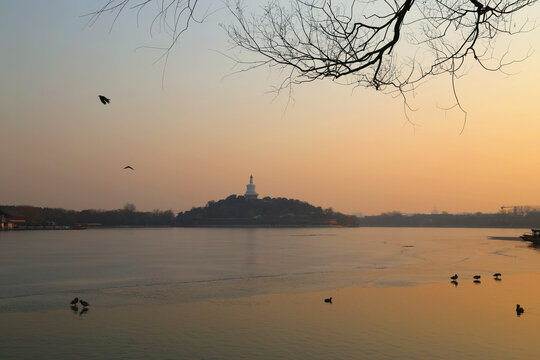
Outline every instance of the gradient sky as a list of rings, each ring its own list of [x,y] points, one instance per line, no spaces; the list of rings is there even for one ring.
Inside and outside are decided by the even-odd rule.
[[[221,14],[187,33],[170,57],[162,84],[163,64],[153,64],[160,53],[138,46],[164,44],[169,40],[164,36],[150,37],[145,15],[138,29],[134,13],[126,13],[109,33],[112,17],[104,18],[88,29],[84,14],[96,9],[101,2],[62,0],[0,0],[0,203],[71,208],[119,208],[129,201],[142,210],[163,209],[183,210],[234,194],[242,194],[252,173],[260,196],[289,197],[348,213],[374,214],[386,211],[429,212],[434,208],[451,212],[475,211],[494,212],[502,205],[540,205],[539,94],[540,52],[513,67],[514,76],[478,71],[475,66],[457,84],[463,105],[469,112],[468,122],[461,136],[462,116],[457,110],[446,113],[436,107],[451,104],[449,77],[436,78],[421,88],[412,102],[419,110],[411,116],[417,127],[406,125],[401,100],[373,91],[348,87],[325,81],[295,88],[294,102],[286,109],[287,97],[267,94],[278,77],[263,69],[222,78],[232,71],[233,62],[212,50],[226,50],[229,44],[218,24]],[[539,29],[516,38],[519,50],[529,46],[534,50],[540,49]],[[109,107],[99,104],[98,93],[112,98]],[[539,18],[538,6],[526,10],[530,18]],[[135,173],[121,170],[127,163],[136,168]]]

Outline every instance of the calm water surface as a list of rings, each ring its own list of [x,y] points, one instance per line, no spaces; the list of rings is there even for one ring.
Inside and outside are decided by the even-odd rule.
[[[323,229],[103,229],[79,231],[0,232],[0,359],[48,359],[71,358],[102,359],[431,359],[539,359],[537,340],[540,335],[540,252],[519,241],[491,240],[488,236],[519,236],[524,230],[494,229],[434,229],[388,228]],[[74,312],[67,304],[75,295],[92,303],[87,313]],[[448,276],[459,273],[459,286],[450,285]],[[514,311],[517,302],[527,309],[519,318]],[[482,274],[482,284],[474,284],[471,277],[476,274]],[[502,281],[495,281],[490,275],[495,272],[503,273]],[[328,296],[334,297],[332,305],[322,302]]]

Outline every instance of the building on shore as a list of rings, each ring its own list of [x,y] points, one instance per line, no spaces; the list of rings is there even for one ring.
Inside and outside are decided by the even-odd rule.
[[[0,208],[0,230],[12,230],[18,227],[25,225],[26,221],[25,217],[15,211],[9,210],[11,209]]]
[[[258,194],[255,190],[255,184],[253,184],[253,175],[251,175],[250,178],[250,183],[246,185],[246,193],[243,195],[248,199],[257,199],[258,195]]]

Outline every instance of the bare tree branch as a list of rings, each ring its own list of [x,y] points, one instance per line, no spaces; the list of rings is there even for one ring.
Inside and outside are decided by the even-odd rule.
[[[261,65],[270,62],[272,66],[295,69],[290,81],[295,84],[325,78],[338,79],[345,76],[353,77],[356,84],[381,90],[391,87],[401,91],[429,76],[455,72],[461,69],[467,57],[471,57],[487,70],[498,70],[513,62],[504,62],[504,55],[497,66],[488,66],[485,62],[492,60],[495,37],[500,34],[513,35],[513,15],[523,8],[533,4],[536,0],[488,0],[484,5],[476,0],[443,0],[361,1],[351,0],[334,6],[333,0],[292,0],[288,8],[276,0],[270,0],[260,14],[248,16],[239,1],[229,5],[230,12],[235,16],[236,22],[226,27],[229,37],[237,47],[262,55]],[[517,32],[524,32],[523,24]]]
[[[346,78],[346,83],[388,92],[396,92],[403,97],[406,117],[410,108],[405,95],[415,89],[427,78],[444,74],[451,74],[455,106],[463,111],[465,123],[467,114],[455,90],[455,79],[470,61],[489,71],[502,71],[507,66],[524,59],[508,60],[509,49],[499,56],[494,41],[501,36],[509,37],[530,30],[534,27],[522,13],[525,8],[534,4],[537,0],[266,0],[261,8],[246,5],[240,0],[222,0],[233,18],[232,23],[222,25],[235,48],[255,54],[256,60],[244,61],[240,57],[232,56],[242,68],[239,72],[267,65],[286,74],[275,91],[290,90],[293,85],[328,78],[335,81]],[[157,7],[151,31],[156,25],[169,32],[172,40],[169,47],[164,48],[166,55],[192,23],[204,20],[208,12],[199,18],[194,15],[203,0],[107,0],[104,6],[90,14],[89,25],[94,24],[99,17],[107,13],[114,16],[113,25],[120,14],[127,8],[139,11],[151,4]]]

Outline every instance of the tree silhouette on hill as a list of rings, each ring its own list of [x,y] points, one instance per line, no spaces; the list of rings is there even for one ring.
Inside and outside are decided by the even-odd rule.
[[[243,196],[231,195],[225,199],[217,201],[210,201],[203,207],[195,207],[188,211],[179,213],[177,217],[177,224],[185,226],[200,225],[281,225],[334,225],[353,226],[358,224],[358,217],[346,215],[334,211],[330,208],[324,209],[299,200],[283,198],[273,198],[267,197],[260,199],[248,199]]]

